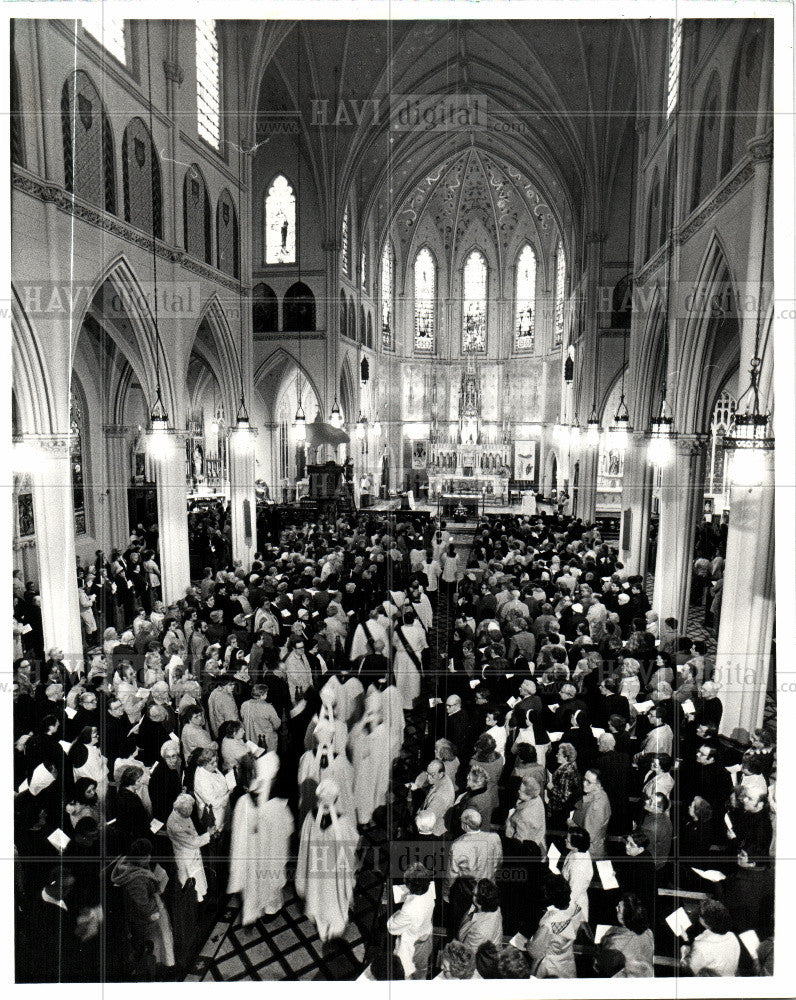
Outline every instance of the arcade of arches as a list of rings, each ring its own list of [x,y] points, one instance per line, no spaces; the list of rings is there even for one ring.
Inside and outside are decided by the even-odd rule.
[[[13,558],[19,581],[20,650],[33,659],[56,647],[75,672],[87,652],[86,579],[136,534],[151,587],[169,615],[208,567],[250,570],[263,546],[310,509],[312,466],[340,464],[347,506],[400,521],[399,508],[456,522],[466,549],[478,516],[550,514],[598,525],[626,579],[638,580],[656,619],[707,645],[724,707],[719,736],[745,743],[772,710],[774,638],[773,448],[761,449],[752,482],[739,471],[750,453],[734,448],[737,415],[746,412],[751,361],[758,357],[759,411],[773,411],[773,312],[741,304],[772,281],[773,23],[763,19],[576,21],[122,21],[105,25],[52,19],[14,21],[11,56],[14,511]],[[673,419],[663,450],[651,450],[651,427],[662,411]],[[152,433],[158,404],[166,429]]]

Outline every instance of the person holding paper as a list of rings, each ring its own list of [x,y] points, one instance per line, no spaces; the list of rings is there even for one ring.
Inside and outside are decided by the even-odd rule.
[[[503,926],[498,889],[492,880],[482,879],[477,882],[471,908],[462,921],[457,934],[457,940],[469,947],[475,953],[484,942],[490,941],[498,947],[502,947],[503,935]]]
[[[224,776],[220,771],[218,765],[218,754],[214,747],[196,751],[195,761],[196,765],[193,782],[193,793],[200,808],[212,812],[212,823],[222,833],[227,827],[229,809],[230,789]]]
[[[179,794],[173,804],[173,809],[166,822],[166,831],[173,848],[177,874],[181,886],[184,888],[188,879],[193,879],[197,902],[203,901],[208,887],[201,852],[201,848],[207,845],[216,831],[213,825],[202,835],[198,834],[191,818],[195,803],[193,797],[186,793]]]
[[[563,826],[573,808],[582,788],[582,781],[580,773],[576,765],[577,756],[575,748],[570,744],[560,742],[556,756],[557,767],[550,776],[547,787],[547,796],[550,813],[549,819],[552,827]]]
[[[669,815],[670,801],[667,796],[661,793],[652,793],[644,798],[644,816],[638,828],[649,838],[650,852],[653,857],[656,871],[660,872],[668,862],[671,850],[673,835],[673,827]]]
[[[580,827],[571,827],[568,831],[566,841],[568,852],[564,858],[561,868],[561,873],[568,882],[573,900],[580,908],[585,920],[589,920],[589,906],[588,891],[592,881],[594,870],[594,864],[590,853],[591,839],[588,831]]]
[[[435,884],[430,871],[420,863],[415,863],[408,868],[404,877],[404,884],[407,890],[400,907],[392,914],[387,923],[388,932],[397,938],[394,953],[401,961],[407,979],[422,980],[427,978],[429,960],[431,956],[433,927],[433,915],[436,898]]]
[[[733,976],[737,974],[740,955],[740,943],[731,929],[730,915],[723,903],[713,900],[704,900],[699,911],[699,923],[704,929],[694,940],[691,946],[683,945],[681,949],[681,965],[695,975],[708,971],[712,975],[721,976]]]
[[[562,876],[551,880],[548,889],[549,904],[539,923],[538,929],[526,947],[532,963],[532,973],[535,978],[575,978],[574,940],[583,922],[583,916],[577,904],[572,901],[569,885]]]
[[[505,825],[504,831],[507,838],[519,841],[534,841],[543,851],[546,847],[546,819],[544,803],[541,797],[541,787],[533,777],[526,777],[521,782],[516,805],[509,813]]]
[[[594,969],[598,976],[607,976],[612,974],[611,970],[615,964],[612,953],[620,953],[624,960],[625,976],[629,978],[653,978],[654,944],[653,932],[650,927],[648,914],[639,897],[631,893],[624,893],[616,908],[617,924],[608,928],[599,941],[599,949],[594,961]]]

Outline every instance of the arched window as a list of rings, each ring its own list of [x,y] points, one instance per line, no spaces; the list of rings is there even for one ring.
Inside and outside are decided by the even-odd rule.
[[[23,119],[20,83],[16,59],[12,56],[11,60],[10,101],[10,145],[12,162],[24,167],[25,163]],[[14,45],[13,36],[13,19],[12,22],[12,40],[11,44],[12,50]]]
[[[292,188],[285,176],[279,174],[274,180],[268,190],[265,201],[265,242],[266,252],[265,259],[267,264],[296,263],[296,199]]]
[[[253,288],[252,320],[253,333],[278,332],[278,303],[276,294],[270,286],[264,283],[259,283]]]
[[[419,351],[433,351],[435,347],[436,278],[436,266],[434,258],[429,248],[424,247],[416,255],[414,267],[414,333],[415,349]]]
[[[723,391],[719,395],[713,410],[710,429],[710,453],[706,473],[705,494],[716,495],[729,494],[728,466],[724,444],[724,440],[733,430],[736,401],[730,393]]]
[[[216,20],[206,18],[195,21],[197,91],[197,126],[199,136],[216,149],[220,149],[220,74],[219,51]]]
[[[200,169],[196,164],[192,164],[185,173],[183,188],[183,219],[184,245],[188,254],[201,261],[212,264],[211,235],[211,208],[207,188]]]
[[[373,321],[372,314],[368,311],[367,318],[367,328],[366,345],[369,349],[373,349],[374,345],[373,334]]]
[[[659,247],[658,229],[660,220],[660,189],[657,168],[653,174],[652,185],[649,195],[647,212],[645,254],[643,259],[648,260]]]
[[[110,125],[99,94],[86,72],[79,70],[64,83],[61,100],[62,130],[66,189],[91,204],[113,214],[116,210],[114,149]]]
[[[361,252],[361,261],[360,265],[361,271],[361,288],[364,293],[368,293],[368,256],[364,243]]]
[[[519,351],[530,351],[534,350],[535,334],[535,294],[537,261],[535,252],[530,245],[526,243],[519,256],[516,267],[515,290],[515,348]]]
[[[559,239],[556,250],[555,265],[555,294],[553,344],[554,348],[562,346],[564,333],[564,305],[566,274],[566,264],[562,241]]]
[[[359,310],[359,342],[364,345],[366,344],[366,337],[367,333],[366,328],[366,323],[364,307],[360,303]]]
[[[283,302],[283,332],[303,332],[315,330],[315,299],[311,290],[302,282],[296,282],[286,292]]]
[[[216,229],[217,253],[217,266],[219,270],[237,279],[240,274],[240,267],[238,223],[235,205],[229,190],[225,189],[220,194],[217,206]]]
[[[122,64],[126,64],[127,58],[127,52],[125,30],[125,20],[121,18],[108,16],[102,8],[100,11],[87,17],[81,19],[82,27]]]
[[[474,249],[468,256],[463,269],[462,330],[462,349],[464,353],[484,352],[486,348],[487,282],[487,265],[483,253]]]
[[[347,204],[343,216],[341,230],[341,265],[343,274],[350,277],[349,233],[349,209]]]
[[[714,75],[707,89],[702,111],[698,121],[698,128],[694,153],[695,169],[690,210],[696,208],[716,185],[718,178],[720,130],[720,97],[718,76]]]
[[[678,98],[681,61],[682,19],[676,19],[671,22],[670,29],[668,75],[667,88],[667,117],[671,116],[676,109]]]
[[[732,76],[727,106],[727,123],[723,149],[721,176],[726,175],[731,169],[747,152],[746,144],[757,132],[757,106],[762,74],[763,38],[764,27],[756,20],[750,20],[742,38]]]
[[[122,148],[124,209],[125,220],[140,229],[162,239],[161,173],[159,162],[148,130],[141,118],[136,117],[131,120],[124,132]]]
[[[84,443],[84,416],[82,404],[78,393],[73,390],[70,394],[70,433],[69,437],[74,521],[76,534],[86,534],[85,477],[83,461]]]
[[[347,308],[347,302],[345,294],[342,289],[340,292],[339,319],[339,331],[342,336],[347,336],[348,329]]]
[[[382,347],[389,350],[393,347],[392,327],[394,286],[393,282],[394,266],[394,254],[388,239],[384,245],[381,260],[381,306],[382,328]]]

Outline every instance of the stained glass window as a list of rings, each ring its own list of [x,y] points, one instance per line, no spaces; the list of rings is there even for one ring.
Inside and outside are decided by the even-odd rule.
[[[266,233],[266,264],[296,263],[296,200],[293,190],[286,177],[280,175],[275,178],[268,191],[265,203]]]
[[[384,246],[381,261],[381,306],[382,328],[382,346],[386,349],[391,349],[393,345],[392,336],[393,294],[393,250],[388,240]]]
[[[341,264],[343,273],[348,276],[350,275],[349,244],[349,210],[347,204],[343,216],[341,231]]]
[[[531,246],[526,244],[518,259],[516,270],[515,301],[516,316],[515,321],[515,346],[518,351],[532,351],[534,347],[535,335],[535,298],[536,268],[537,264],[535,252]]]
[[[367,293],[368,289],[367,260],[367,254],[365,246],[363,246],[361,252],[361,286],[363,292]]]
[[[83,414],[82,407],[76,394],[72,393],[70,397],[70,453],[75,532],[79,534],[85,534],[87,530],[86,525],[83,456]]]
[[[125,130],[122,143],[123,185],[125,220],[142,230],[162,239],[161,171],[158,158],[154,150],[149,131],[140,117],[132,119]]]
[[[109,122],[98,91],[86,73],[80,69],[65,82],[62,92],[61,109],[66,189],[88,202],[108,212],[115,213],[115,168],[113,143]]]
[[[566,272],[566,264],[562,242],[559,240],[556,252],[555,293],[554,326],[554,332],[553,347],[559,347],[563,345],[564,325],[564,303]]]
[[[435,260],[430,250],[426,246],[416,254],[414,270],[415,349],[422,351],[433,351],[435,344],[435,322],[436,288]]]
[[[218,38],[215,19],[200,19],[195,22],[197,91],[197,124],[199,136],[217,149],[220,147],[220,78]]]
[[[485,351],[486,346],[487,273],[486,260],[480,251],[474,250],[468,255],[463,272],[462,345],[464,353]]]
[[[125,19],[106,16],[101,8],[100,12],[81,19],[83,28],[90,34],[112,55],[122,63],[126,65]]]
[[[671,28],[669,50],[669,62],[667,96],[667,117],[671,115],[676,108],[678,97],[679,81],[681,62],[682,19],[675,19],[672,23]]]
[[[206,184],[197,165],[193,163],[186,171],[183,188],[183,213],[184,245],[188,254],[201,261],[211,264],[211,209]]]
[[[216,229],[217,233],[217,268],[235,278],[239,278],[240,268],[238,226],[237,215],[234,202],[228,190],[224,189],[220,194],[217,209]]]

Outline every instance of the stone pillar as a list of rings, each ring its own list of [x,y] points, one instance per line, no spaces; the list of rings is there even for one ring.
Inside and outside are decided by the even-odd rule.
[[[684,635],[689,604],[695,530],[703,499],[706,453],[704,440],[696,435],[682,435],[673,444],[673,460],[662,470],[659,527],[653,605],[660,618],[675,617]]]
[[[647,455],[648,441],[646,435],[636,432],[631,435],[624,462],[622,493],[622,522],[620,532],[620,558],[629,574],[643,576],[647,570],[650,511],[654,470],[651,466]]]
[[[74,670],[83,660],[83,647],[76,578],[76,558],[69,435],[27,435],[22,440],[36,452],[31,477],[38,571],[45,652],[54,646],[60,648],[69,667]]]
[[[594,521],[596,513],[596,497],[598,458],[598,447],[585,445],[579,455],[579,478],[577,508],[575,512],[576,516],[581,517],[586,524]]]
[[[162,583],[162,599],[167,606],[184,597],[186,589],[190,584],[190,576],[187,523],[187,504],[185,454],[185,432],[179,431],[167,431],[168,447],[164,454],[153,458],[157,498],[159,539],[159,554]]]
[[[130,428],[119,425],[104,425],[103,430],[105,445],[105,462],[106,478],[104,532],[101,538],[107,552],[114,547],[124,545],[129,534],[128,487],[131,481],[131,453],[132,441]]]
[[[229,437],[230,511],[232,535],[231,539],[233,561],[239,561],[247,571],[250,568],[256,548],[256,505],[254,485],[254,441],[251,432],[243,432],[232,430]]]
[[[754,487],[732,486],[730,501],[731,506],[716,664],[716,675],[724,708],[720,733],[746,741],[749,733],[762,723],[766,692],[771,664],[771,652],[775,615],[774,582],[774,452],[766,453],[766,468],[762,484]]]

